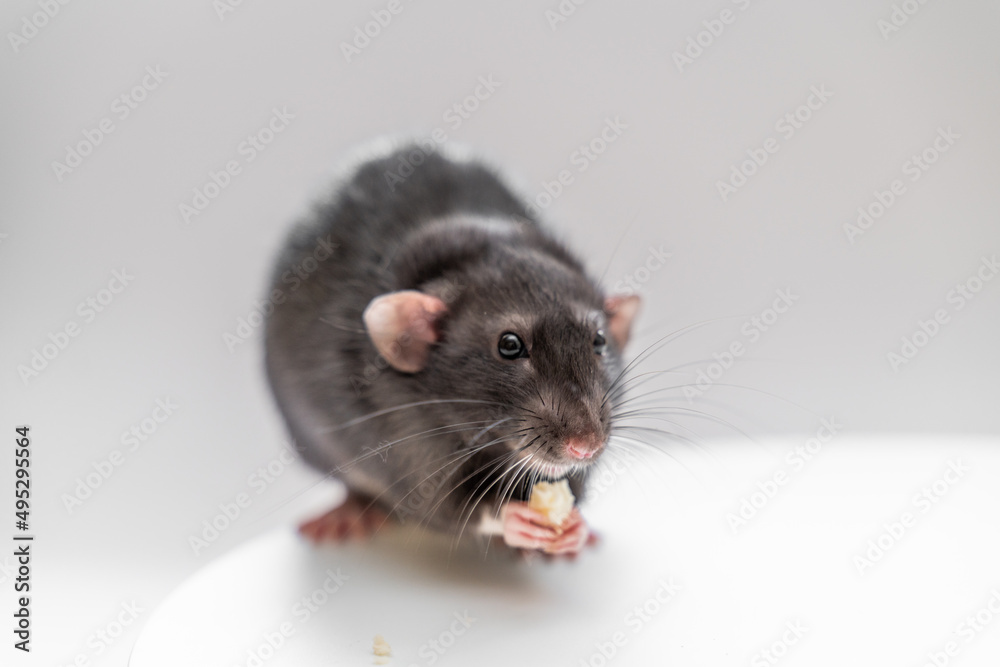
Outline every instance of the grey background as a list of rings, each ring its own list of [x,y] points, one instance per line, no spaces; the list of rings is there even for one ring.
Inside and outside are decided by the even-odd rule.
[[[365,143],[382,136],[424,136],[440,126],[451,144],[468,146],[499,164],[530,198],[567,168],[575,178],[543,213],[610,288],[627,276],[640,277],[652,245],[672,254],[640,287],[645,304],[633,353],[681,327],[713,320],[663,349],[648,369],[682,366],[687,382],[741,335],[742,323],[771,305],[779,288],[799,298],[719,381],[751,388],[711,387],[698,404],[755,435],[813,433],[820,415],[835,416],[853,433],[999,434],[1000,280],[990,281],[959,311],[947,294],[1000,250],[996,178],[1000,6],[984,1],[928,2],[886,39],[877,25],[894,11],[892,2],[586,2],[553,28],[546,15],[558,2],[401,2],[402,9],[349,63],[339,47],[388,3],[244,2],[220,17],[212,2],[71,2],[15,50],[8,35],[41,10],[36,2],[5,2],[0,21],[5,34],[0,70],[6,98],[0,155],[0,301],[3,313],[2,426],[32,425],[35,529],[38,535],[38,622],[52,634],[41,657],[68,662],[87,647],[87,636],[134,598],[148,610],[186,575],[249,537],[334,499],[335,489],[310,489],[319,476],[292,463],[211,546],[195,556],[187,539],[239,493],[255,494],[248,477],[278,456],[285,436],[262,376],[260,330],[231,351],[224,340],[264,293],[270,263],[288,228],[327,188],[340,163]],[[894,372],[886,357],[941,307],[951,319],[911,361]],[[898,177],[907,190],[853,245],[842,228]],[[781,148],[726,202],[715,184],[772,136]],[[185,223],[178,209],[231,159],[243,169],[200,215]],[[914,183],[901,170],[906,159],[932,145],[939,128],[951,128],[960,138]],[[107,117],[115,127],[80,165],[60,180],[52,166]],[[151,415],[159,398],[180,406],[135,452],[122,445],[121,434]],[[23,381],[18,370],[71,321],[81,330],[36,377]],[[727,8],[735,19],[681,72],[673,56]],[[63,499],[117,449],[125,461],[72,513]],[[239,143],[266,126],[276,107],[295,117],[251,163],[239,151]],[[628,127],[581,173],[571,156],[614,118]],[[123,269],[135,278],[91,323],[76,310]],[[814,85],[833,94],[788,140],[774,124],[806,102]],[[167,75],[125,119],[112,105],[142,81],[148,66]],[[492,77],[500,86],[455,128],[444,114],[474,93],[480,77]],[[710,441],[725,430],[706,423],[699,432]],[[111,650],[125,653],[135,626]],[[5,499],[13,475],[0,476]]]

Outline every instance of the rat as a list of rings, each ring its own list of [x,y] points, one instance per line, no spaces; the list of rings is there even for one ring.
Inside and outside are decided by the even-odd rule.
[[[272,393],[303,460],[347,486],[347,500],[299,528],[314,541],[368,535],[389,518],[414,519],[428,528],[456,536],[481,535],[517,550],[574,555],[594,538],[577,507],[562,526],[553,527],[526,503],[534,482],[567,479],[577,500],[584,498],[589,476],[609,444],[624,365],[623,352],[639,307],[638,295],[606,295],[568,248],[548,231],[492,166],[426,142],[404,142],[363,160],[343,176],[333,191],[295,226],[277,260],[272,280],[273,306],[265,326],[265,366]]]

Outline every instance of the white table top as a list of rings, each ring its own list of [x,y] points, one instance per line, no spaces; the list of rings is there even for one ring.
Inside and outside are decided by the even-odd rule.
[[[366,544],[312,546],[290,529],[267,533],[211,563],[180,587],[151,617],[133,652],[131,667],[190,665],[371,665],[373,636],[382,634],[394,650],[388,665],[539,665],[892,664],[922,665],[932,655],[950,650],[965,665],[977,665],[1000,652],[1000,535],[995,515],[1000,502],[1000,450],[995,443],[960,440],[945,443],[843,439],[800,467],[781,456],[784,444],[725,457],[744,479],[735,485],[704,477],[696,466],[657,466],[620,478],[583,510],[604,540],[574,563],[516,562],[466,551],[451,552],[449,540],[398,527]],[[759,505],[756,513],[734,531],[730,513],[738,513],[743,497]],[[784,483],[768,486],[776,471],[785,472]],[[762,487],[772,498],[751,495]],[[882,543],[881,556],[868,542]],[[312,611],[301,600],[312,597]]]

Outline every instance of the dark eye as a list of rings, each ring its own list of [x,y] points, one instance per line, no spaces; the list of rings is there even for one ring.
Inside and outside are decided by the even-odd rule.
[[[498,350],[501,356],[505,359],[510,360],[528,356],[523,341],[518,335],[509,332],[501,335],[498,344]]]
[[[596,334],[593,342],[595,354],[602,355],[606,353],[607,344],[605,336],[603,330],[599,330]]]

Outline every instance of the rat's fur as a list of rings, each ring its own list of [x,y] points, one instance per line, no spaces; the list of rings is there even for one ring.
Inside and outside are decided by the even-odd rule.
[[[282,295],[266,325],[266,366],[272,389],[294,439],[307,461],[398,516],[412,515],[436,529],[460,531],[478,506],[494,511],[504,498],[524,499],[531,480],[547,476],[544,470],[519,463],[530,454],[541,464],[573,466],[569,476],[575,495],[582,496],[591,461],[567,460],[561,444],[571,436],[608,441],[611,419],[608,392],[621,369],[620,352],[610,334],[605,355],[594,354],[594,339],[598,329],[608,330],[604,296],[576,258],[537,224],[520,201],[490,169],[474,161],[458,161],[406,144],[395,152],[360,165],[310,219],[296,229],[279,259],[272,284]],[[443,300],[449,309],[436,323],[438,342],[430,348],[425,368],[413,374],[399,372],[379,356],[365,329],[361,314],[375,297],[400,290],[418,290]],[[497,353],[497,338],[509,330],[521,335],[529,351],[528,359],[504,360]],[[336,249],[297,285],[286,278],[293,267],[309,270],[320,238]],[[422,152],[425,160],[402,182],[394,178],[401,156]]]

